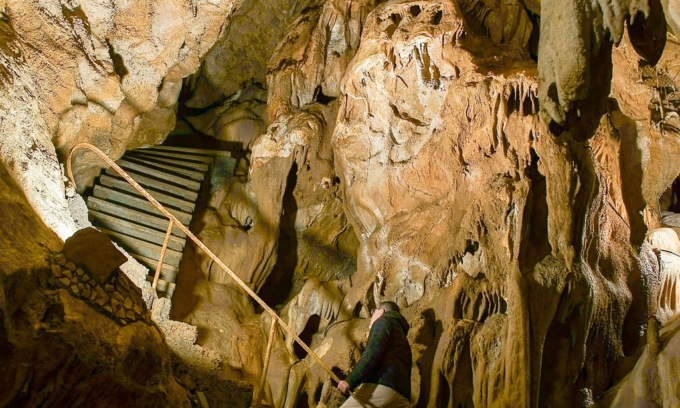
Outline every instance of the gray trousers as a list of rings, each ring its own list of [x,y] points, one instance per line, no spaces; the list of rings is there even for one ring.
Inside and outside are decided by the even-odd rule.
[[[372,383],[362,383],[340,408],[377,408],[381,407],[398,408],[410,408],[411,404],[405,397],[396,391],[386,386]]]

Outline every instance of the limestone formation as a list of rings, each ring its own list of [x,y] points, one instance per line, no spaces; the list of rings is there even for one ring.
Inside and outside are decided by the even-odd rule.
[[[0,100],[3,116],[14,120],[0,122],[0,149],[4,163],[45,222],[64,239],[76,231],[73,222],[64,210],[67,206],[58,158],[63,162],[70,149],[78,142],[92,142],[114,158],[121,157],[125,150],[159,143],[174,126],[177,101],[183,78],[197,70],[201,59],[224,32],[230,13],[240,3],[227,0],[126,3],[31,1],[2,1],[0,9],[0,37],[2,45],[0,56]],[[77,182],[81,191],[90,183],[102,164],[93,156],[85,155],[77,158]]]
[[[535,0],[374,1],[370,0],[240,1],[213,0],[129,3],[0,1],[0,196],[7,219],[0,229],[4,250],[0,259],[0,330],[1,365],[11,373],[0,381],[0,405],[34,406],[55,405],[250,406],[252,394],[270,407],[339,406],[343,401],[328,373],[235,282],[230,273],[194,245],[186,246],[173,300],[156,298],[143,271],[121,271],[119,254],[98,262],[104,252],[62,244],[84,222],[71,220],[73,186],[65,186],[60,166],[75,143],[89,140],[116,159],[127,149],[161,143],[172,130],[171,142],[230,147],[244,164],[203,202],[191,229],[228,268],[287,322],[291,328],[340,378],[352,368],[365,344],[369,310],[383,300],[397,301],[412,327],[409,337],[413,352],[412,399],[414,406],[539,407],[677,405],[677,315],[680,310],[680,160],[680,63],[677,2],[662,0],[541,1]],[[94,177],[98,164],[87,154],[75,158],[79,192]],[[261,389],[268,343],[273,345]]]
[[[605,111],[599,109],[604,103],[608,94],[611,77],[611,43],[619,44],[623,37],[625,26],[629,27],[633,45],[652,65],[657,62],[663,50],[666,37],[666,26],[660,0],[626,0],[583,2],[563,0],[541,2],[541,26],[538,62],[541,111],[547,123],[553,121],[560,125],[569,125],[587,128],[595,126],[598,118]],[[565,37],[571,37],[574,41],[564,41]]]

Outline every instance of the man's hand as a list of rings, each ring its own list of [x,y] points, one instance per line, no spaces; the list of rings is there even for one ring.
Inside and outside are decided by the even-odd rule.
[[[337,387],[338,389],[342,394],[346,394],[348,391],[350,387],[348,383],[345,381],[343,380],[339,382]]]

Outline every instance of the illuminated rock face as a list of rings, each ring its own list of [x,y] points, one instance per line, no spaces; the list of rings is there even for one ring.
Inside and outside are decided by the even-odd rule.
[[[116,159],[128,149],[160,143],[175,125],[176,106],[183,78],[199,69],[200,60],[221,35],[230,14],[239,3],[228,0],[193,1],[175,0],[166,2],[114,2],[0,1],[0,104],[4,117],[13,119],[0,123],[0,149],[3,161],[42,219],[64,239],[76,230],[68,214],[59,162],[63,164],[70,149],[79,142],[91,142]],[[84,190],[98,172],[102,164],[94,155],[77,158],[76,179],[80,191]]]
[[[639,346],[658,283],[659,264],[650,246],[643,242],[645,227],[642,212],[656,207],[626,183],[641,176],[642,164],[629,159],[639,155],[639,134],[620,134],[604,120],[589,134],[564,133],[554,137],[539,119],[535,65],[510,46],[495,45],[492,38],[476,36],[470,27],[470,17],[453,5],[407,2],[376,7],[364,26],[361,45],[342,81],[338,119],[333,137],[336,165],[343,182],[347,213],[360,238],[358,270],[345,302],[368,306],[385,299],[398,300],[434,328],[434,340],[423,345],[436,350],[430,364],[427,351],[421,355],[421,398],[432,404],[465,404],[471,402],[476,406],[538,405],[579,406],[600,395],[614,381],[612,369]],[[613,103],[607,108],[613,117],[626,117]]]
[[[356,361],[367,327],[366,312],[384,299],[399,302],[409,322],[414,359],[413,394],[416,406],[579,406],[640,401],[674,405],[667,378],[676,378],[672,329],[646,332],[650,319],[672,326],[678,307],[677,226],[659,200],[680,173],[677,79],[680,48],[675,41],[648,44],[661,5],[672,30],[676,21],[673,2],[602,2],[587,11],[532,1],[386,2],[333,0],[290,3],[174,2],[161,5],[42,4],[0,1],[1,27],[0,103],[16,121],[0,120],[2,160],[43,219],[63,237],[71,233],[57,157],[79,141],[92,141],[115,157],[132,148],[160,142],[173,127],[182,78],[190,74],[185,119],[196,129],[223,142],[238,142],[246,149],[248,168],[211,197],[196,234],[247,284],[269,302],[330,366],[346,372]],[[270,321],[224,271],[205,255],[190,253],[178,279],[173,315],[198,327],[198,343],[222,357],[221,378],[244,380],[259,387]],[[262,397],[275,407],[339,403],[325,372],[278,330]],[[270,16],[277,3],[284,9],[261,37],[246,21]],[[627,34],[623,22],[637,7],[646,13]],[[95,161],[79,159],[79,180],[88,180]],[[616,3],[618,12],[584,22],[583,17]],[[646,343],[650,344],[637,368],[631,369]],[[630,371],[628,382],[604,394]],[[638,52],[659,65],[640,64]],[[621,44],[611,49],[606,30]],[[11,266],[18,267],[19,252],[13,251]],[[231,53],[247,55],[244,66]],[[585,45],[588,32],[598,38]],[[157,341],[152,328],[143,331]]]

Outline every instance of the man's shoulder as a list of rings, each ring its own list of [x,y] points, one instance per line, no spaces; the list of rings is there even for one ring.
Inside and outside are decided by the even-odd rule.
[[[409,324],[401,314],[396,312],[386,312],[380,320],[384,320],[388,328],[393,328],[397,329],[397,328],[406,333],[409,328]]]

